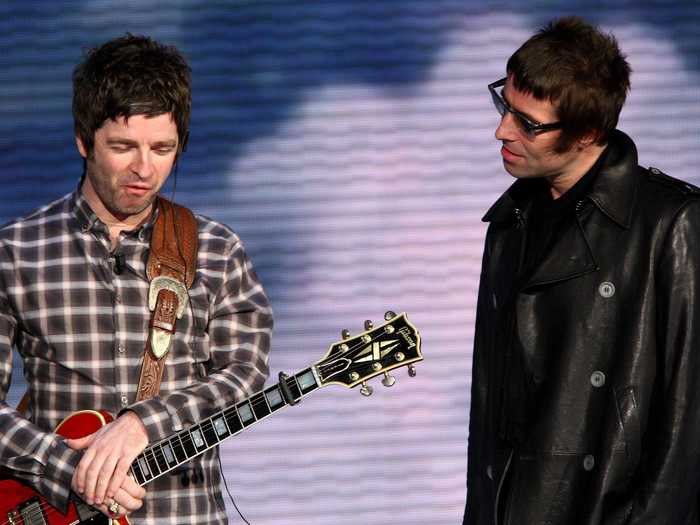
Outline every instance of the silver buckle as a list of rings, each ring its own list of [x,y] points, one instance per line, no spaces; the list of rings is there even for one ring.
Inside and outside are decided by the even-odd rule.
[[[154,311],[156,307],[157,298],[160,291],[166,289],[171,291],[177,295],[178,302],[176,315],[177,319],[181,319],[189,300],[187,290],[183,283],[173,278],[166,276],[158,276],[151,281],[149,289],[149,310]],[[159,359],[166,355],[170,348],[171,344],[172,334],[155,326],[151,327],[151,348],[156,358]]]

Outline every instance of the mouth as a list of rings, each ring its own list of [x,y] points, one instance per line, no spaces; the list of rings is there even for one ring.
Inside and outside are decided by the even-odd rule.
[[[515,153],[509,149],[504,145],[501,149],[501,153],[504,161],[507,162],[512,162],[517,161],[517,160],[522,158],[523,156]]]
[[[145,195],[149,193],[151,189],[149,186],[138,184],[126,184],[125,187],[126,192],[131,195],[140,197]]]

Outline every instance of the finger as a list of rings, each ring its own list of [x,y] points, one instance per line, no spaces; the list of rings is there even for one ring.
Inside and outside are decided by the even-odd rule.
[[[86,500],[90,505],[103,503],[101,501],[97,502],[95,498],[98,480],[103,476],[102,469],[105,462],[108,458],[107,451],[102,450],[97,452],[91,462],[85,477],[85,491],[84,493]],[[111,478],[111,471],[108,476]]]
[[[86,489],[86,479],[88,470],[95,455],[95,450],[88,448],[79,462],[78,466],[77,466],[73,477],[75,488],[79,494],[84,494]]]
[[[127,476],[124,481],[121,488],[133,497],[137,499],[143,499],[147,491],[142,487],[131,477]]]
[[[122,511],[128,514],[140,508],[143,504],[143,498],[137,498],[130,494],[124,489],[120,489],[117,493],[114,499],[120,506]]]
[[[116,465],[111,480],[107,489],[105,497],[112,499],[124,482],[132,462],[128,457],[122,456]]]
[[[102,503],[105,499],[105,494],[109,485],[112,483],[115,475],[115,468],[117,464],[117,456],[113,453],[107,456],[100,469],[95,488],[95,503],[98,504]]]

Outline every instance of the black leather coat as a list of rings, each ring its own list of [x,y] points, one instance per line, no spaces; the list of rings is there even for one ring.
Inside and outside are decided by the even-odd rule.
[[[651,169],[639,168],[634,143],[622,132],[615,132],[604,164],[587,198],[579,203],[571,229],[557,241],[527,283],[519,287],[513,307],[525,371],[537,386],[537,402],[525,442],[517,447],[508,446],[498,437],[496,407],[499,394],[494,366],[507,326],[498,326],[499,312],[518,263],[530,202],[517,202],[518,186],[532,182],[520,179],[496,202],[483,219],[489,222],[480,284],[474,354],[470,418],[468,492],[464,525],[524,524],[528,525],[661,524],[678,525],[699,523],[697,497],[700,475],[700,194],[697,188]],[[496,508],[502,508],[503,520],[495,522]],[[505,488],[498,492],[505,477]]]

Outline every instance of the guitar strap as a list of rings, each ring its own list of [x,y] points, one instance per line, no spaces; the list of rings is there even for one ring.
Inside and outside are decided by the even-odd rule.
[[[159,392],[166,357],[171,345],[177,319],[181,318],[188,303],[188,290],[192,285],[196,271],[198,241],[196,220],[190,210],[159,196],[157,200],[158,216],[154,225],[146,271],[150,284],[148,301],[151,317],[137,393],[137,401],[154,397]],[[25,414],[29,403],[29,396],[27,391],[18,405],[17,410]]]
[[[196,269],[198,242],[196,221],[191,211],[159,196],[157,200],[159,213],[154,225],[146,271],[147,276],[150,282],[148,304],[152,313],[137,393],[137,402],[158,395],[164,369],[165,359],[171,346],[177,320],[182,317],[188,302],[188,290],[193,283]]]

